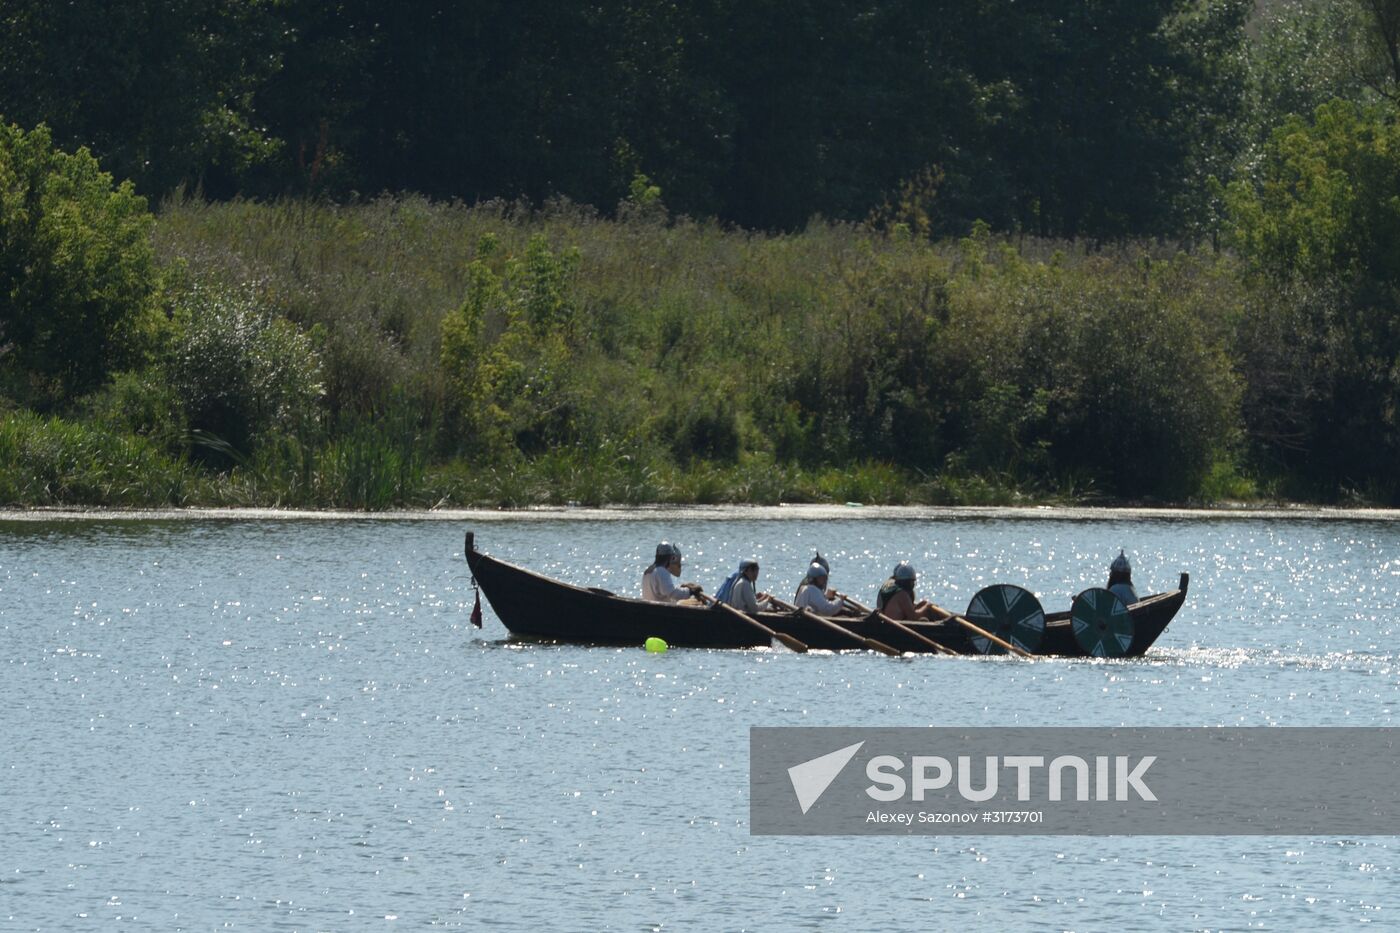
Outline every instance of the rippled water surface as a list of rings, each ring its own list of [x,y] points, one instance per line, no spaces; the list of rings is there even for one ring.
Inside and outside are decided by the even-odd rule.
[[[626,521],[506,518],[473,523],[480,549],[553,576],[630,593],[659,538],[686,548],[686,576],[714,588],[741,555],[761,559],[762,587],[789,594],[814,547],[832,558],[834,586],[865,595],[899,558],[915,561],[936,600],[959,609],[986,582],[1022,582],[1056,610],[1087,585],[1099,585],[1118,546],[1130,550],[1140,593],[1173,587],[1181,570],[1193,575],[1188,603],[1146,659],[1125,662],[912,658],[771,651],[640,650],[510,644],[488,606],[482,633],[467,623],[473,595],[462,559],[462,523],[437,520],[0,521],[0,929],[72,930],[113,926],[161,929],[531,928],[549,930],[1035,928],[1292,929],[1366,922],[1394,925],[1400,915],[1395,838],[981,837],[771,838],[748,835],[748,728],[753,725],[1396,725],[1400,526],[1391,522],[1317,519],[926,517],[721,518],[640,513]]]

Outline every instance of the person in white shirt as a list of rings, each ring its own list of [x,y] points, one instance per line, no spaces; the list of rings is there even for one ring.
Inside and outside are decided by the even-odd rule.
[[[677,583],[682,567],[682,556],[679,548],[667,542],[662,542],[657,546],[654,564],[644,572],[642,583],[642,595],[645,600],[656,602],[670,602],[681,603],[694,598],[703,589],[696,583]]]
[[[800,609],[809,609],[820,616],[837,616],[843,609],[843,603],[834,589],[827,589],[828,571],[826,567],[814,562],[809,566],[806,578],[798,590],[795,604]]]
[[[811,567],[818,566],[825,572],[829,573],[830,568],[829,561],[817,551],[809,567],[808,573],[800,582],[794,596],[794,602],[802,588],[812,582],[810,573]]]
[[[1131,579],[1131,565],[1122,548],[1119,555],[1112,563],[1107,588],[1121,599],[1125,605],[1131,605],[1139,601],[1137,593]]]
[[[715,598],[747,613],[756,613],[762,611],[772,611],[776,608],[768,594],[756,592],[756,582],[759,572],[759,565],[756,559],[748,558],[739,561],[739,569],[727,579],[717,592]]]

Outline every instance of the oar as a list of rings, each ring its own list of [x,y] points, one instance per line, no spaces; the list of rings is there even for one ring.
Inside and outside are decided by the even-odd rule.
[[[819,615],[808,608],[803,607],[800,611],[803,617],[814,623],[840,634],[868,649],[877,651],[890,656],[900,656],[902,652],[878,640],[864,636]],[[770,601],[780,608],[790,611],[796,611],[797,607],[779,600],[775,597],[770,597]]]
[[[808,645],[794,637],[785,633],[775,630],[725,602],[711,598],[702,593],[697,594],[702,601],[712,606],[717,607],[727,612],[734,617],[767,634],[770,638],[774,638],[796,653],[806,653],[809,649]]]
[[[838,592],[838,598],[857,610],[874,616],[889,625],[920,642],[932,648],[937,653],[951,655],[955,655],[958,653],[926,636],[909,626],[882,613],[869,609],[850,597]]]
[[[930,602],[929,607],[944,615],[944,619],[951,619],[975,634],[984,637],[1013,654],[1026,658],[1033,657],[1032,654],[1012,644],[985,630],[966,619]],[[854,607],[863,611],[871,611],[849,597],[842,595],[841,598]]]
[[[950,619],[974,634],[985,638],[1012,654],[1025,658],[1034,657],[1031,653],[983,629],[965,618],[929,602],[930,608],[942,614],[946,619]]]

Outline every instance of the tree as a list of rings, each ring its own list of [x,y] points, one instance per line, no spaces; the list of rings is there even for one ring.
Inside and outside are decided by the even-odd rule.
[[[1239,55],[1249,3],[1238,0],[1204,3],[1158,0],[1125,3],[1070,0],[1025,6],[1006,0],[993,23],[1002,35],[979,35],[974,47],[992,53],[978,69],[984,83],[992,83],[999,71],[1006,86],[990,135],[990,152],[1008,180],[1017,224],[1040,235],[1111,237],[1180,232],[1211,168],[1221,171],[1234,153],[1231,125],[1237,113],[1245,75]]]
[[[59,145],[70,150],[85,146],[117,177],[130,179],[147,196],[161,196],[182,185],[226,198],[249,186],[278,153],[278,146],[252,109],[254,91],[280,66],[285,39],[277,21],[275,0],[73,0],[59,4],[39,0],[8,0],[0,6],[0,113],[22,125],[48,124]]]
[[[1248,90],[1248,127],[1256,145],[1261,147],[1289,115],[1311,115],[1318,106],[1334,98],[1360,102],[1367,98],[1369,92],[1356,64],[1363,54],[1365,27],[1361,0],[1342,3],[1307,0],[1283,0],[1269,5],[1257,16],[1256,33],[1248,48],[1249,85]]]
[[[1253,427],[1265,423],[1274,435],[1303,435],[1305,441],[1271,453],[1322,486],[1368,489],[1388,499],[1400,494],[1393,467],[1400,452],[1400,270],[1393,258],[1400,254],[1400,126],[1390,108],[1334,101],[1319,108],[1311,121],[1294,116],[1276,131],[1265,150],[1259,185],[1235,183],[1228,196],[1234,244],[1250,262],[1254,278],[1279,296],[1272,306],[1256,310],[1277,323],[1249,322],[1253,333],[1275,337],[1246,343],[1244,367],[1268,372],[1273,361],[1289,358],[1297,369],[1289,379],[1274,379],[1285,396],[1256,395],[1246,417]],[[1288,356],[1278,351],[1285,342],[1305,349]]]
[[[1353,0],[1361,9],[1361,15],[1367,26],[1364,33],[1366,53],[1361,62],[1361,71],[1367,84],[1380,95],[1392,100],[1400,100],[1400,0]]]
[[[71,155],[54,148],[48,128],[41,126],[27,133],[15,125],[0,125],[0,371],[11,389],[40,407],[63,403],[102,384],[114,372],[137,363],[155,338],[161,318],[155,304],[156,273],[150,236],[152,217],[129,181],[116,186],[85,148]]]
[[[311,191],[339,196],[407,189],[439,198],[547,200],[558,195],[611,211],[639,174],[656,181],[670,210],[766,229],[799,229],[814,215],[857,221],[927,170],[942,173],[933,231],[963,234],[974,220],[1051,235],[1109,237],[1190,232],[1201,211],[1205,178],[1231,163],[1244,72],[1239,54],[1249,0],[1047,0],[1032,4],[1010,0],[704,0],[598,0],[588,3],[381,4],[368,0],[12,1],[0,6],[0,110],[28,125],[46,121],[64,146],[88,145],[112,171],[153,196],[192,186],[213,197]]]

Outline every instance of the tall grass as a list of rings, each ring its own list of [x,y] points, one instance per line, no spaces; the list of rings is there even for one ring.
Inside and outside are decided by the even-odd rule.
[[[96,427],[38,416],[25,411],[11,411],[0,417],[0,504],[15,506],[80,504],[114,506],[181,505],[208,500],[210,481],[187,461],[170,457],[154,443],[137,435],[111,433]]]
[[[1156,243],[1103,251],[1078,243],[996,239],[979,230],[968,238],[934,243],[817,221],[797,235],[762,235],[646,215],[611,221],[577,206],[461,205],[397,196],[350,207],[308,201],[165,204],[155,227],[156,254],[181,283],[237,288],[311,337],[319,413],[255,432],[240,457],[199,467],[152,444],[148,469],[143,441],[25,416],[8,416],[0,456],[0,490],[9,502],[213,502],[352,507],[672,502],[1004,502],[1082,497],[1179,499],[1251,488],[1237,479],[1239,382],[1229,353],[1243,288],[1229,258],[1181,255]],[[28,453],[51,446],[86,454]],[[444,353],[444,321],[456,336]]]

